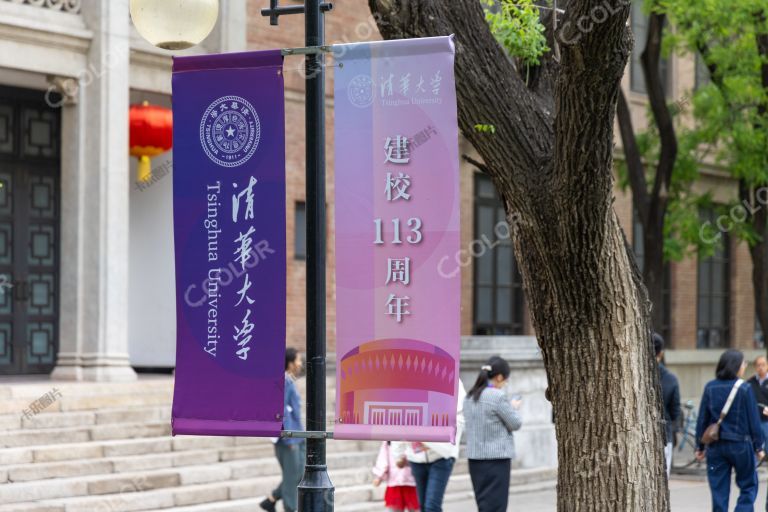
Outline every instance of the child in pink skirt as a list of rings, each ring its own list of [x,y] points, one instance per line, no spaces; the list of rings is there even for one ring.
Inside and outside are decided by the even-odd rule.
[[[385,497],[385,505],[387,509],[396,512],[408,511],[413,512],[419,510],[419,504],[414,480],[409,465],[404,461],[397,461],[393,456],[391,442],[387,441],[382,443],[375,465],[372,471],[375,476],[373,485],[377,487],[384,481],[387,486]]]

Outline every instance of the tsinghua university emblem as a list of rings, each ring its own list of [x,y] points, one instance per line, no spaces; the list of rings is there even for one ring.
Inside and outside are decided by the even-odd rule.
[[[360,74],[352,78],[352,79],[349,83],[347,92],[350,103],[356,107],[363,108],[370,106],[372,104],[374,97],[374,85],[370,76]]]
[[[200,124],[200,137],[202,146],[207,156],[215,163],[224,167],[236,167],[248,161],[255,151],[259,143],[261,131],[259,118],[253,106],[246,100],[239,96],[224,96],[212,102],[205,112]]]

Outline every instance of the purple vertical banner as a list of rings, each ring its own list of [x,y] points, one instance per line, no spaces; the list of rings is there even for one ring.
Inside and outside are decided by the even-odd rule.
[[[460,248],[458,130],[454,70],[454,45],[451,36],[335,46],[335,161],[337,368],[337,406],[335,438],[422,441],[455,441],[460,351],[460,274],[441,271],[441,265],[454,258]]]
[[[173,64],[174,169],[173,188],[177,321],[177,353],[172,419],[172,434],[252,436],[278,436],[281,429],[284,403],[284,368],[286,313],[286,286],[284,92],[281,54],[278,50],[175,58]]]

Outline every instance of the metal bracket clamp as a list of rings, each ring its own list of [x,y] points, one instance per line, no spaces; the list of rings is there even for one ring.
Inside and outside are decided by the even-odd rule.
[[[332,53],[334,49],[333,45],[325,45],[323,46],[314,46],[294,48],[286,48],[281,50],[281,54],[284,56],[299,55],[310,55],[326,53]]]
[[[333,439],[334,437],[333,432],[319,431],[281,431],[280,438],[292,438],[315,439]]]

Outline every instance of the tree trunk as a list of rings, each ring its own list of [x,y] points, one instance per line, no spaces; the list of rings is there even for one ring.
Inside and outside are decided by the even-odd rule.
[[[647,306],[639,275],[630,273],[631,262],[615,215],[603,220],[611,234],[606,240],[591,219],[585,219],[583,230],[566,254],[558,255],[555,247],[546,254],[538,254],[525,247],[541,242],[541,228],[528,225],[520,229],[515,245],[526,284],[527,294],[538,338],[543,350],[555,415],[558,444],[558,511],[667,511],[666,486],[658,427],[661,423],[654,380],[656,369],[648,343]],[[603,247],[600,253],[589,256],[595,246]]]
[[[752,276],[756,306],[756,314],[761,327],[764,339],[768,341],[768,260],[768,242],[765,240],[768,235],[768,229],[765,228],[765,213],[763,216],[763,240],[750,248],[750,251],[753,263],[753,272]]]
[[[748,209],[751,212],[748,219],[753,229],[762,237],[760,241],[753,244],[749,248],[753,266],[752,279],[757,318],[764,334],[768,340],[768,212],[765,205],[761,205],[754,196],[754,189],[742,179],[739,184],[739,193],[742,204],[750,205]]]
[[[537,83],[530,90],[488,30],[479,1],[419,0],[368,0],[383,36],[387,39],[457,34],[456,67],[459,119],[462,132],[477,149],[504,202],[509,219],[515,217],[513,241],[548,378],[558,441],[558,512],[656,512],[669,510],[663,450],[664,435],[658,375],[650,339],[648,299],[613,208],[613,125],[620,83],[632,42],[625,24],[629,5],[613,8],[606,22],[595,24],[590,32],[578,32],[577,20],[590,18],[595,2],[584,0],[566,2],[559,64],[548,55],[539,71]],[[472,127],[478,123],[495,125],[495,134],[476,133]]]
[[[753,285],[758,319],[765,339],[768,340],[768,213],[766,209],[768,205],[762,204],[760,209],[752,217],[753,227],[762,238],[759,242],[750,249],[753,262]],[[759,12],[755,14],[758,27],[764,27],[756,31],[756,42],[758,53],[763,58],[760,73],[762,86],[768,98],[768,27],[765,12]],[[758,107],[758,112],[763,119],[761,128],[768,131],[768,99]],[[768,184],[763,182],[760,186],[768,188]]]
[[[669,200],[668,196],[678,149],[677,142],[672,116],[666,100],[666,93],[661,74],[661,49],[666,18],[664,14],[650,13],[648,27],[648,38],[641,59],[653,120],[658,128],[660,140],[660,152],[652,189],[648,199],[648,210],[643,222],[644,247],[645,251],[643,275],[652,305],[651,316],[653,329],[660,333],[663,328],[664,254],[664,224]]]
[[[644,257],[643,280],[648,292],[648,296],[651,304],[651,327],[655,332],[662,333],[664,325],[664,309],[665,265],[663,252],[664,244],[664,218],[666,206],[663,213],[657,209],[651,211],[662,217],[653,217],[643,229],[644,246],[645,252]]]

